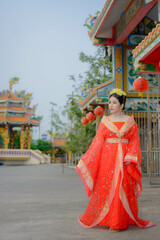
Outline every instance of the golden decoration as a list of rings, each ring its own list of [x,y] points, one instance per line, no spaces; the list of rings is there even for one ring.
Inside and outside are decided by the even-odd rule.
[[[118,88],[114,88],[109,94],[109,96],[115,93],[120,96],[123,96],[121,95],[126,96],[126,93],[120,89]]]
[[[26,128],[22,126],[22,128],[21,126],[22,132],[20,136],[20,141],[21,149],[25,149],[26,148],[27,140],[27,129]]]
[[[0,134],[4,140],[4,145],[5,149],[8,149],[9,140],[10,140],[8,133],[5,128],[2,128],[1,126],[0,130]]]
[[[27,147],[29,150],[32,142],[32,137],[30,128],[28,128],[27,133],[27,143],[28,147]]]

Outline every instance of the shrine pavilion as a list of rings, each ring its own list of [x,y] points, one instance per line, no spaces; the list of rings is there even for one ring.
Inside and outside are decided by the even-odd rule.
[[[51,138],[53,149],[53,153],[51,162],[54,163],[63,163],[64,159],[64,154],[65,156],[67,152],[68,153],[72,154],[66,150],[66,144],[68,140],[67,138],[67,134],[57,134],[53,133],[52,135],[51,133]]]
[[[25,91],[19,91],[21,92],[16,91],[13,93],[12,89],[12,85],[18,82],[18,78],[12,78],[9,82],[10,90],[5,90],[0,92],[0,165],[17,165],[46,163],[50,163],[50,157],[35,150],[30,150],[32,140],[31,129],[32,127],[39,126],[40,122],[39,118],[35,116],[36,106],[30,107],[31,100],[32,94],[30,93],[27,94]],[[14,142],[17,135],[19,129],[20,131],[20,149],[18,149]]]
[[[34,126],[39,126],[40,122],[39,120],[34,117],[35,115],[36,106],[32,107],[29,106],[31,101],[30,100],[32,94],[25,94],[25,91],[17,92],[13,93],[12,90],[8,90],[0,92],[0,134],[4,141],[4,146],[0,147],[3,148],[8,149],[8,148],[12,149],[14,148],[13,144],[14,138],[17,133],[17,127],[21,129],[20,142],[20,148],[23,149],[30,149],[32,139],[31,134],[31,128]],[[13,129],[16,127],[16,130]]]
[[[4,92],[0,92],[0,134],[4,141],[4,147],[5,149],[9,148],[13,149],[13,142],[14,138],[17,133],[17,130],[14,131],[14,127],[19,127],[21,130],[20,142],[21,144],[21,149],[25,149],[26,148],[30,149],[31,141],[32,141],[31,134],[31,128],[34,126],[39,126],[40,122],[39,120],[34,119],[33,115],[35,112],[35,107],[32,108],[28,106],[30,102],[30,101],[18,96],[10,91],[2,91]]]

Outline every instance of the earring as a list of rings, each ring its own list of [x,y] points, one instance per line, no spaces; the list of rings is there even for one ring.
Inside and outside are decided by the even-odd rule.
[[[122,104],[121,113],[123,110],[124,104]]]

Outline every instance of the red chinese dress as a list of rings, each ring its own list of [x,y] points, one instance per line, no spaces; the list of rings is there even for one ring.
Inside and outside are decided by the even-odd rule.
[[[139,146],[138,128],[133,116],[130,116],[126,122],[111,122],[108,117],[104,116],[99,126],[99,129],[90,147],[79,162],[76,168],[84,184],[86,192],[88,197],[91,197],[87,208],[84,214],[79,217],[80,224],[86,227],[93,227],[97,225],[107,226],[116,229],[126,229],[129,225],[134,224],[142,228],[150,227],[155,225],[153,222],[144,220],[138,218],[138,208],[137,197],[142,193],[141,176],[141,150]]]

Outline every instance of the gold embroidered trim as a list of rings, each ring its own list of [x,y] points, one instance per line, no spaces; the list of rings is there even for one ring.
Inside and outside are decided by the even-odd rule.
[[[109,138],[105,140],[107,141],[105,142],[114,143],[119,143],[120,142],[125,143],[129,143],[129,140],[128,139],[114,138]]]
[[[126,154],[125,158],[123,159],[128,160],[128,159],[130,160],[133,159],[131,160],[137,161],[138,160],[137,156],[129,154]]]
[[[81,159],[78,164],[78,168],[79,168],[84,179],[86,183],[90,190],[94,189],[93,188],[93,180],[86,167],[83,161],[81,160],[83,159]]]
[[[101,122],[112,132],[116,134],[118,138],[119,137],[120,138],[121,137],[129,131],[132,126],[133,126],[135,122],[133,116],[133,115],[129,117],[120,130],[117,127],[111,120],[110,122],[110,119],[106,116],[103,117]]]

